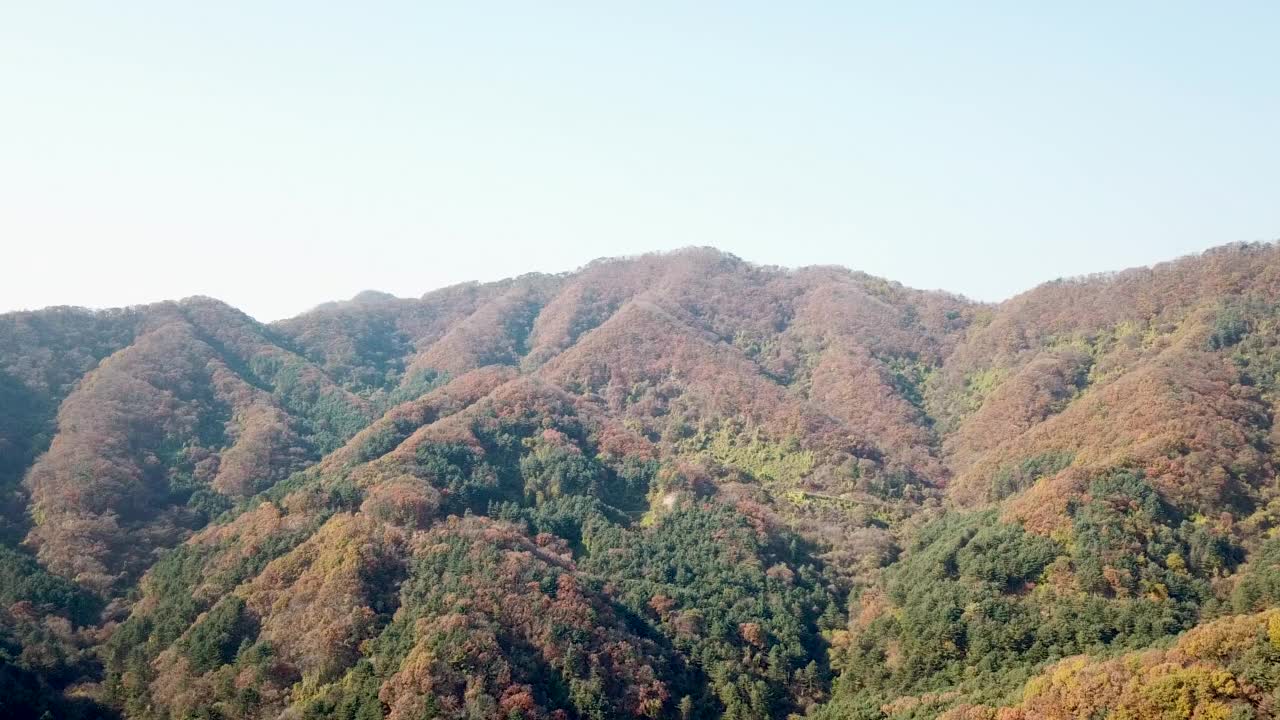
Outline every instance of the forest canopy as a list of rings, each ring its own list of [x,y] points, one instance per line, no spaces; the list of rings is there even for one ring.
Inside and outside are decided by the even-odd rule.
[[[1280,501],[1275,415],[1280,397],[1280,247],[1238,244],[1147,268],[1049,283],[997,305],[926,291],[840,268],[765,268],[708,248],[594,262],[574,272],[459,285],[409,299],[371,292],[268,325],[208,297],[98,312],[65,307],[0,316],[0,717],[231,720],[241,718],[829,718],[1019,720],[1042,718],[1270,718],[1280,713]]]

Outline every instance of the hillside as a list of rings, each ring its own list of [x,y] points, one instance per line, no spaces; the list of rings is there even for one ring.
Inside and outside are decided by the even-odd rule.
[[[1265,718],[1280,712],[1280,495],[1275,418],[1280,386],[1280,246],[1237,244],[1148,268],[1049,283],[995,306],[835,268],[764,268],[708,248],[594,262],[574,272],[454,286],[410,300],[371,292],[268,325],[208,297],[101,312],[62,307],[0,316],[0,717],[172,718],[787,718]]]

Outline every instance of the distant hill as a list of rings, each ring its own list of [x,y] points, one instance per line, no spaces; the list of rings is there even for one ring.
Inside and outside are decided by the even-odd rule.
[[[1000,304],[981,304],[835,267],[766,268],[708,248],[594,262],[574,272],[444,288],[410,300],[372,291],[267,325],[209,297],[99,312],[61,307],[0,317],[0,715],[7,717],[251,718],[597,718],[628,717],[1020,719],[1070,717],[1266,718],[1280,712],[1280,550],[1275,415],[1280,383],[1280,246],[1233,245],[1148,268],[1049,283]]]

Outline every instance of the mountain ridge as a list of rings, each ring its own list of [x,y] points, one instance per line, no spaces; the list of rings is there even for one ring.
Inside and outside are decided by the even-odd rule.
[[[1145,268],[1050,282],[995,305],[910,287],[839,267],[761,267],[707,247],[592,262],[573,272],[455,285],[409,300],[371,291],[266,325],[211,297],[97,312],[60,308],[0,315],[0,396],[13,407],[0,427],[3,571],[21,579],[0,622],[15,648],[0,679],[36,698],[13,711],[122,712],[128,717],[511,716],[933,717],[1037,717],[1016,694],[1038,672],[1075,655],[1139,650],[1203,623],[1266,609],[1280,597],[1264,559],[1280,517],[1274,415],[1280,384],[1280,248],[1237,244]],[[1223,666],[1239,690],[1204,694],[1202,706],[1265,717],[1280,679],[1239,679],[1270,647],[1264,642]],[[491,638],[447,660],[463,632]],[[516,603],[515,588],[536,586],[541,600]],[[1131,693],[1124,702],[1148,708],[1161,700]],[[615,618],[592,630],[590,616]]]

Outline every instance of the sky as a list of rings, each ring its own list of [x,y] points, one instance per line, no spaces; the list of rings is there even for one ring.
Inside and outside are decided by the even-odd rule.
[[[708,244],[764,265],[838,264],[918,286],[995,302],[1054,278],[1149,264],[1230,242],[1276,240],[1280,229],[1280,3],[582,2],[101,2],[38,1],[0,5],[0,311],[66,304],[105,308],[201,294],[220,298],[267,322],[372,288],[410,297],[456,282],[569,270],[597,258]]]

